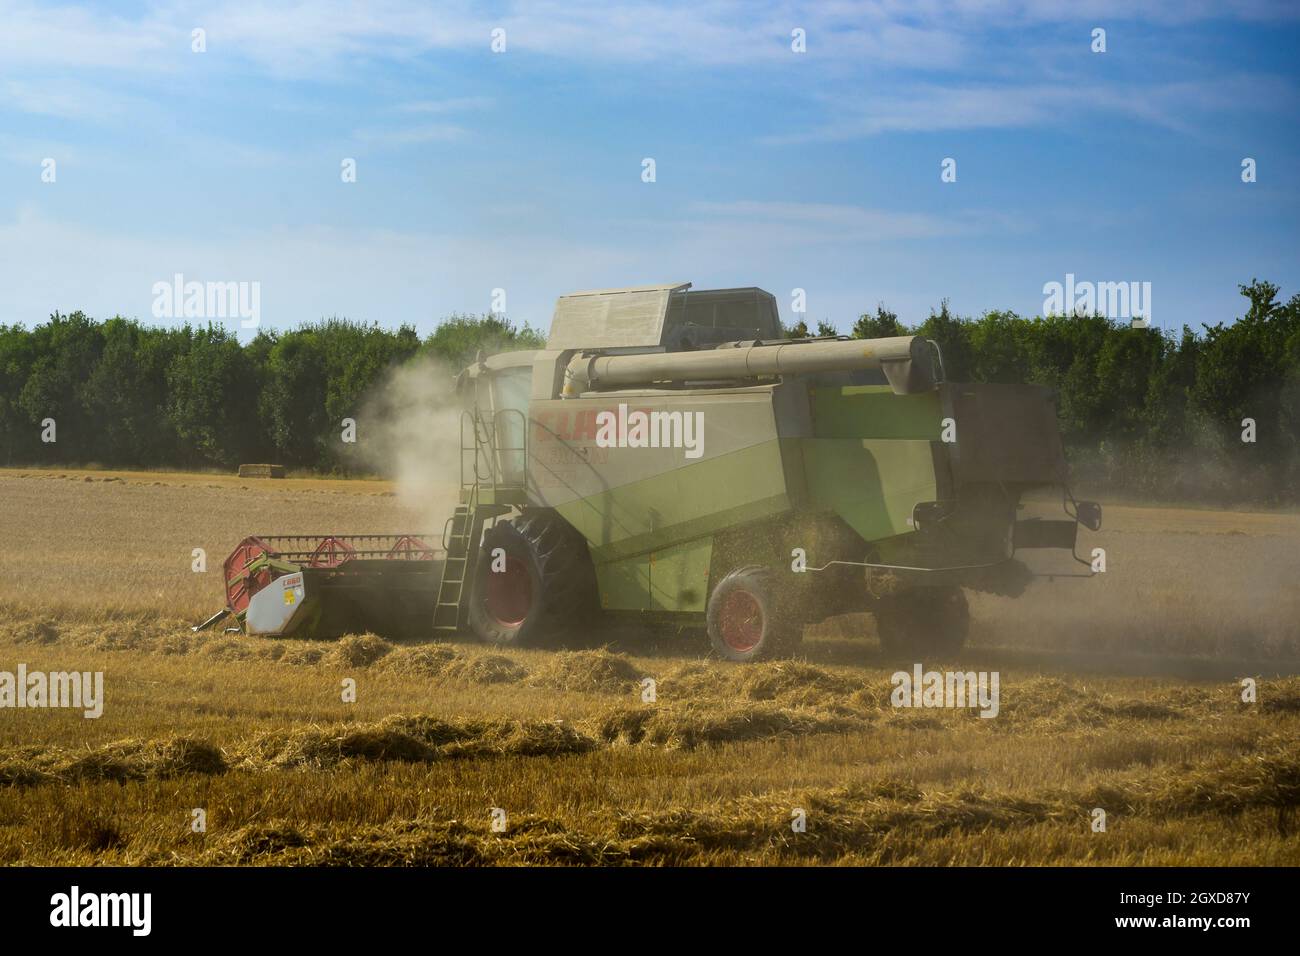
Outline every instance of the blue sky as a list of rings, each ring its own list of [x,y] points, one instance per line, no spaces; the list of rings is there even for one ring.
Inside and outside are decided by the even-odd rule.
[[[546,327],[557,294],[592,287],[689,280],[699,288],[756,284],[774,293],[788,321],[792,289],[806,289],[809,317],[845,328],[880,301],[914,323],[946,297],[961,315],[1001,308],[1040,314],[1048,281],[1151,282],[1153,322],[1161,327],[1229,321],[1242,311],[1236,285],[1259,276],[1300,292],[1300,6],[1292,3],[1080,2],[681,3],[190,3],[81,5],[0,1],[0,322],[38,323],[54,310],[152,317],[153,284],[181,272],[187,280],[260,283],[262,325],[284,328],[332,314],[428,329],[450,312],[486,312],[500,287],[510,318]],[[340,181],[343,158],[357,160],[357,182]],[[1240,181],[1244,157],[1257,161],[1257,182]],[[943,159],[956,159],[957,182],[940,181]],[[206,31],[206,53],[191,52],[193,28]],[[1106,53],[1091,51],[1093,29],[1106,30]],[[793,29],[805,30],[807,52],[791,51]],[[645,157],[656,160],[656,182],[641,181]],[[44,159],[56,160],[56,182],[42,182]],[[505,30],[505,52],[491,51],[491,32]]]

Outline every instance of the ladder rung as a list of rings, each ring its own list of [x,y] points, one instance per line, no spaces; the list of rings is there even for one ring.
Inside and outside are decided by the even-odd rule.
[[[457,631],[467,596],[470,552],[476,550],[474,531],[483,527],[478,504],[478,482],[463,485],[464,503],[456,505],[448,526],[445,541],[447,552],[444,561],[444,570],[439,586],[433,617],[433,629],[439,631]]]

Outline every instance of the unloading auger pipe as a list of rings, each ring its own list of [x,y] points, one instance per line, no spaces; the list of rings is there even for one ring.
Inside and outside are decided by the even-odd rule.
[[[902,394],[927,390],[935,385],[927,341],[915,335],[889,338],[782,343],[740,343],[696,351],[574,357],[566,370],[565,394],[576,394],[595,389],[624,387],[670,381],[700,381],[742,379],[760,376],[877,369],[883,369],[895,391]]]

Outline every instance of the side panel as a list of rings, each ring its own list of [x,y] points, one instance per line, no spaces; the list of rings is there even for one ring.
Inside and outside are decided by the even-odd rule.
[[[788,510],[790,505],[786,490],[782,460],[782,443],[774,440],[696,464],[679,468],[557,506],[556,510],[586,538],[596,562],[614,560],[694,540],[730,526]]]
[[[716,528],[789,508],[788,489],[771,388],[721,393],[618,392],[596,397],[533,402],[530,411],[529,473],[530,501],[556,509],[586,537],[598,564],[701,538]],[[652,429],[652,443],[639,440],[631,429],[638,415],[672,417],[678,425]]]
[[[310,614],[303,573],[299,571],[273,580],[254,595],[248,605],[245,620],[248,633],[256,635],[281,635],[292,629],[296,618]]]
[[[650,555],[650,602],[653,610],[703,612],[706,606],[712,545],[712,538],[705,538],[655,552]]]
[[[629,610],[644,611],[650,609],[650,555],[637,555],[614,561],[595,561],[595,570],[601,607],[608,610]]]
[[[866,438],[939,440],[942,416],[940,394],[936,391],[896,396],[888,386],[845,386],[816,388],[811,392],[815,435],[819,438]]]
[[[834,511],[864,540],[873,541],[911,532],[910,520],[913,508],[919,502],[935,500],[938,496],[933,444],[926,440],[860,439],[807,439],[802,443],[811,505],[815,508]]]
[[[539,504],[553,507],[682,468],[692,467],[777,438],[772,389],[768,388],[743,391],[680,393],[622,391],[587,397],[531,402],[528,468],[531,494]],[[631,429],[640,414],[662,419],[661,426],[642,434],[653,442],[637,448],[638,437]]]

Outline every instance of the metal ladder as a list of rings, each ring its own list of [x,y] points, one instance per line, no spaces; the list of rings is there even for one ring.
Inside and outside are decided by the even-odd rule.
[[[518,453],[522,463],[526,454],[526,431],[521,431],[521,444],[501,447],[497,437],[500,420],[510,415],[518,416],[522,428],[526,426],[526,417],[512,409],[494,410],[487,415],[476,406],[462,413],[461,425],[460,472],[461,483],[460,502],[444,526],[443,541],[446,557],[433,617],[433,630],[445,632],[461,631],[467,626],[474,571],[485,522],[508,512],[511,507],[501,502],[504,469],[502,452]],[[481,489],[487,489],[487,502],[482,501]],[[466,441],[467,425],[472,436],[470,442]]]
[[[482,534],[483,518],[478,505],[478,482],[472,482],[464,491],[465,501],[457,505],[444,528],[444,545],[446,557],[433,617],[434,631],[452,632],[463,629],[468,613],[471,572],[477,557],[479,540]]]

